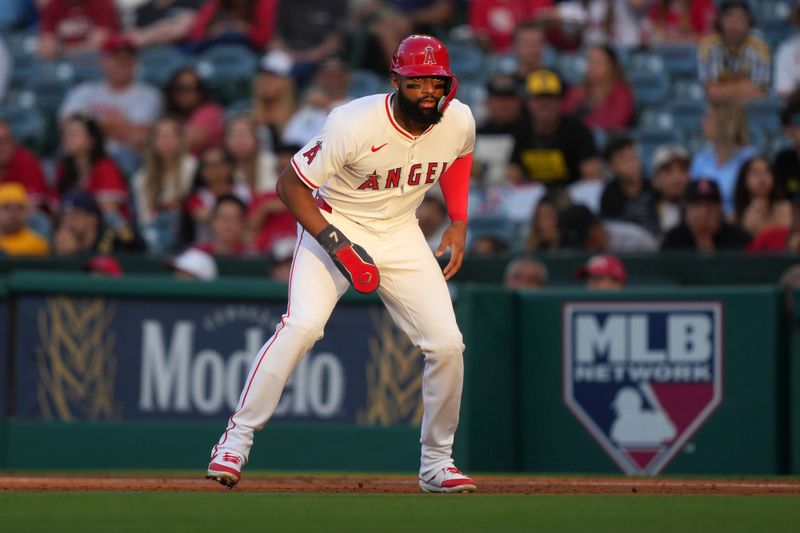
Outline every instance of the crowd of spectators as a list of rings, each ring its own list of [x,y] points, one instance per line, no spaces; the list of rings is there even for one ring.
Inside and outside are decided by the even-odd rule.
[[[469,253],[479,255],[583,250],[615,265],[613,254],[677,249],[779,251],[799,245],[800,153],[800,3],[782,2],[782,13],[762,0],[689,1],[679,0],[337,0],[293,2],[286,0],[5,0],[0,13],[0,85],[0,251],[8,255],[149,253],[174,255],[188,248],[214,256],[260,255],[271,259],[279,278],[291,256],[295,222],[275,193],[276,179],[294,152],[317,133],[330,109],[365,94],[387,90],[388,61],[398,42],[411,32],[431,32],[448,43],[461,87],[459,98],[471,106],[478,123],[470,207]],[[433,190],[418,209],[420,224],[433,250],[447,221],[442,198]],[[36,92],[48,75],[60,77],[65,64],[88,74],[68,78],[54,107]],[[547,269],[535,261],[511,263],[509,278],[546,284]],[[27,135],[19,109],[43,114],[52,144]],[[239,68],[251,59],[254,69],[243,79],[215,78],[209,69]],[[186,59],[160,76],[143,74],[143,64],[167,65],[168,50]],[[784,25],[761,28],[759,16],[769,9]],[[222,50],[239,52],[210,67],[208,58]],[[680,106],[690,104],[688,121],[678,124]],[[665,95],[654,96],[649,85],[667,84]],[[691,67],[672,71],[670,61],[685,61]]]

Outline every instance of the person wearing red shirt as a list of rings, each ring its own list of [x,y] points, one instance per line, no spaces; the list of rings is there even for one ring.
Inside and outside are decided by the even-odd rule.
[[[188,41],[195,45],[195,52],[217,42],[243,41],[256,51],[263,51],[273,36],[278,0],[207,0],[200,8],[189,35]]]
[[[6,120],[0,120],[0,183],[13,182],[19,183],[25,188],[28,199],[32,206],[46,210],[50,208],[55,199],[47,184],[39,161],[34,153],[18,143],[14,137],[11,125]]]
[[[40,27],[40,37],[38,45],[38,54],[45,59],[52,59],[58,56],[60,52],[75,53],[100,50],[108,35],[119,30],[120,22],[113,0],[49,0],[41,10]]]
[[[297,222],[275,192],[266,192],[255,198],[247,214],[249,230],[254,236],[252,244],[255,250],[265,253],[271,253],[274,245],[278,241],[287,237],[294,237],[296,233]]]
[[[583,84],[572,86],[564,99],[564,112],[581,118],[587,127],[598,128],[609,131],[625,129],[631,125],[635,110],[634,94],[625,79],[617,56],[613,49],[605,44],[588,48],[586,73]]]
[[[651,42],[666,43],[697,42],[701,37],[714,30],[714,23],[717,17],[717,12],[712,0],[659,0],[650,4],[646,14],[646,27],[650,30],[645,32]]]
[[[56,172],[57,189],[60,197],[73,190],[84,190],[91,194],[98,204],[105,220],[112,225],[130,217],[129,196],[125,178],[111,158],[106,155],[104,148],[104,136],[97,122],[87,115],[75,114],[68,117],[64,123],[63,144],[65,155],[59,163]]]
[[[469,23],[479,40],[486,44],[486,48],[496,53],[503,53],[511,50],[514,39],[514,30],[520,22],[526,20],[535,20],[553,5],[553,0],[473,0],[470,7],[469,16]]]

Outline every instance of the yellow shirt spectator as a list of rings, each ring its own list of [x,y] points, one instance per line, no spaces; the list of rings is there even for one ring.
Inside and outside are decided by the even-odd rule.
[[[15,182],[0,183],[0,251],[10,255],[49,255],[49,246],[46,240],[26,227],[26,217],[29,208],[27,194],[23,186]]]

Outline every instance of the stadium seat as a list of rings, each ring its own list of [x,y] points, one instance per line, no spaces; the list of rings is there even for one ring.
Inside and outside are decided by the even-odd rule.
[[[459,86],[457,96],[458,100],[470,107],[474,113],[478,113],[487,97],[487,89],[483,83],[460,83]]]
[[[12,61],[13,67],[10,72],[9,82],[11,87],[23,87],[35,74],[35,70],[39,61],[36,52],[37,37],[36,33],[26,32],[7,32],[3,37]]]
[[[662,59],[657,55],[649,53],[632,54],[626,63],[625,67],[628,80],[634,93],[637,105],[650,105],[662,102],[667,98],[670,88],[670,80]]]
[[[627,74],[631,74],[643,72],[659,74],[667,72],[664,61],[660,56],[654,53],[644,52],[632,53],[624,63],[624,67]]]
[[[665,71],[669,73],[672,78],[683,78],[688,79],[697,77],[698,69],[697,46],[692,44],[673,44],[671,45],[661,45],[654,49],[654,54],[658,56],[663,63]]]
[[[664,131],[672,131],[675,126],[674,116],[668,111],[660,107],[658,108],[644,108],[639,115],[638,126],[638,131],[651,132],[655,132],[655,134],[659,134]]]
[[[197,58],[195,64],[198,73],[217,93],[224,103],[229,103],[245,97],[249,94],[251,81],[256,72],[258,59],[250,49],[242,45],[228,44],[220,44],[205,49]]]
[[[174,72],[189,64],[189,58],[177,48],[169,46],[154,46],[145,48],[139,51],[138,56],[138,74],[140,79],[159,87],[163,87],[167,82]]]
[[[631,131],[631,137],[636,141],[639,151],[643,167],[647,176],[652,176],[651,166],[651,162],[653,154],[658,147],[664,144],[680,144],[681,140],[680,136],[673,126],[668,126],[671,122],[668,113],[659,113],[653,112],[653,118],[647,118],[646,113],[643,116],[643,120],[639,127],[635,130]]]
[[[205,50],[197,57],[196,66],[203,77],[222,83],[233,81],[251,80],[256,71],[257,59],[254,53],[246,47],[240,45],[224,44],[210,47]]]
[[[749,125],[761,128],[771,135],[781,131],[780,114],[785,102],[775,97],[767,97],[762,99],[750,101],[745,104],[745,111]]]
[[[26,83],[25,89],[31,91],[35,96],[35,105],[43,112],[47,114],[56,113],[66,93],[75,82],[74,75],[74,69],[67,62],[38,62],[33,75]]]
[[[703,86],[698,80],[679,79],[673,81],[671,85],[671,97],[675,100],[687,100],[705,102],[706,98],[705,88]]]
[[[789,137],[782,134],[771,136],[768,142],[767,154],[772,161],[777,154],[784,150],[795,148],[795,141]]]
[[[598,150],[603,150],[607,143],[610,137],[609,132],[600,128],[592,128],[592,134],[594,139],[595,145]]]
[[[651,72],[635,72],[628,75],[628,81],[633,91],[637,105],[651,105],[663,102],[667,99],[669,92],[670,85],[665,73],[660,74]]]
[[[787,1],[765,0],[758,2],[755,11],[757,22],[757,31],[761,36],[769,45],[772,51],[783,41],[792,36],[794,30],[788,21],[789,14],[792,8],[792,2]]]
[[[769,137],[763,128],[756,125],[748,125],[748,135],[750,143],[752,146],[756,147],[759,152],[766,153],[769,148]]]
[[[225,117],[225,121],[227,122],[233,117],[244,114],[250,113],[252,110],[252,100],[248,98],[235,101],[226,106],[224,111]]]
[[[507,217],[503,215],[484,215],[470,218],[468,225],[468,250],[478,238],[488,236],[496,237],[505,241],[512,247],[515,234],[515,227],[512,221]]]
[[[565,54],[560,55],[556,63],[556,69],[560,74],[566,83],[570,85],[582,82],[586,69],[586,59],[584,53],[579,53]]]
[[[75,82],[80,82],[90,80],[98,80],[103,78],[103,72],[100,63],[100,54],[93,52],[85,52],[87,53],[73,54],[65,58],[64,63],[72,69],[72,76]]]
[[[15,106],[5,105],[0,108],[0,118],[8,121],[11,125],[15,137],[23,144],[37,151],[44,141],[46,126],[45,118],[39,110],[35,108],[24,108]]]
[[[353,99],[377,93],[382,92],[384,88],[384,80],[376,73],[370,70],[360,69],[355,69],[350,72],[351,80],[349,90],[349,94]]]
[[[460,79],[479,80],[486,77],[486,73],[484,67],[484,53],[475,45],[468,42],[459,42],[455,43],[449,43],[448,48],[450,59],[450,65],[451,71]]]
[[[701,122],[707,106],[706,102],[701,100],[677,99],[673,99],[666,104],[666,108],[671,115],[674,126],[681,131],[692,130],[699,130],[701,126]]]

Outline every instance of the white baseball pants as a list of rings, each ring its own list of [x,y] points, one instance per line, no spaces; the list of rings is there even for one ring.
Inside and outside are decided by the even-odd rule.
[[[421,431],[421,475],[452,462],[452,447],[458,422],[463,380],[463,344],[448,289],[440,269],[413,215],[399,226],[367,228],[337,213],[321,213],[352,241],[364,247],[376,263],[381,277],[379,295],[395,322],[423,352],[425,361],[422,389],[424,409]],[[274,334],[263,346],[253,361],[236,409],[230,419],[226,430],[212,452],[212,457],[219,451],[237,451],[247,462],[255,431],[262,429],[274,413],[289,376],[315,342],[322,338],[324,327],[338,300],[350,285],[335,266],[325,250],[304,230],[300,229],[289,282],[288,307]]]

